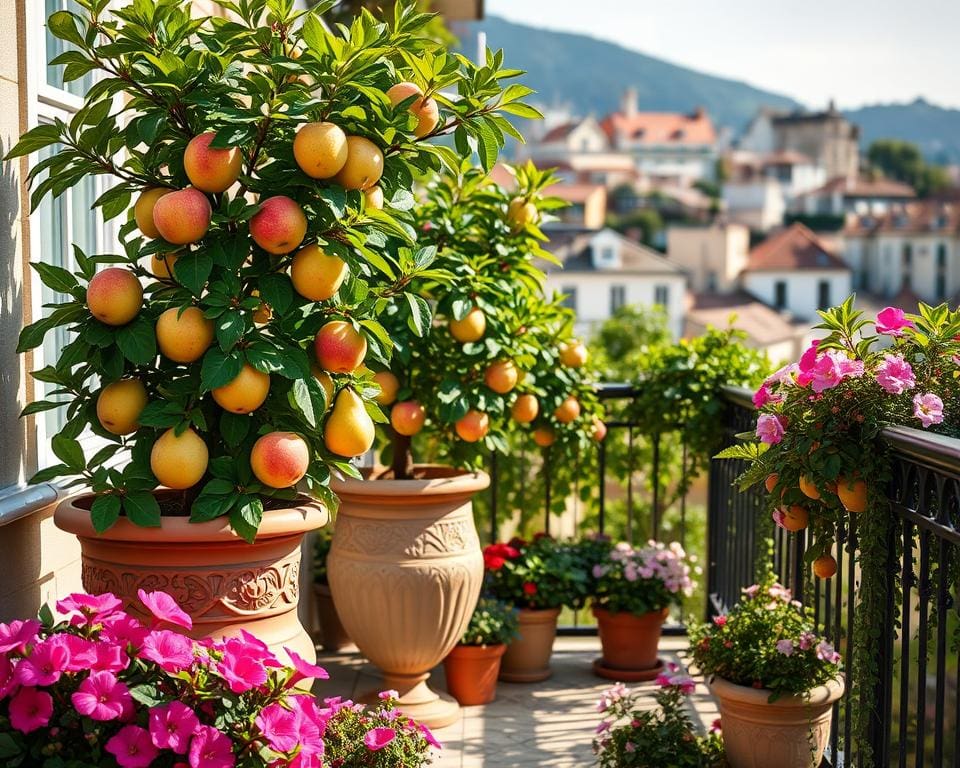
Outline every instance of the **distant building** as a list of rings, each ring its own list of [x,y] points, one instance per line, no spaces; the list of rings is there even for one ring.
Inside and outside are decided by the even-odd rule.
[[[748,126],[738,143],[740,149],[760,154],[767,154],[775,152],[796,152],[811,158],[816,165],[822,168],[828,178],[841,177],[855,179],[859,176],[859,128],[844,117],[831,102],[826,111],[813,113],[802,111],[780,113],[767,109],[761,109]]]
[[[799,195],[789,207],[792,212],[810,215],[825,215],[844,216],[849,214],[878,216],[883,214],[893,206],[911,201],[917,196],[914,189],[908,185],[887,179],[875,179],[836,177],[822,186]]]
[[[546,194],[561,198],[569,203],[568,207],[558,210],[554,212],[564,224],[581,227],[588,229],[597,229],[603,227],[606,221],[607,205],[607,188],[600,184],[575,184],[561,183],[546,188]]]
[[[933,201],[919,201],[911,203],[894,205],[881,215],[866,214],[853,217],[843,231],[845,261],[854,269],[856,286],[888,300],[904,292],[930,303],[938,303],[956,296],[960,290],[960,203],[945,203]]]
[[[773,178],[760,178],[753,181],[729,181],[724,183],[722,193],[723,208],[729,219],[758,232],[767,232],[782,225],[787,209],[787,199],[780,183]]]
[[[543,245],[562,263],[562,267],[545,263],[547,293],[558,292],[566,296],[565,303],[577,313],[577,333],[585,334],[624,305],[652,306],[659,305],[666,310],[670,331],[677,339],[682,332],[685,307],[686,277],[682,269],[657,252],[625,237],[610,228],[594,230],[571,227],[550,227],[544,231],[550,241]]]
[[[687,273],[690,290],[696,293],[728,294],[739,289],[741,274],[746,267],[749,255],[750,237],[748,228],[739,224],[714,223],[708,226],[672,226],[667,229],[667,255],[669,260]]]

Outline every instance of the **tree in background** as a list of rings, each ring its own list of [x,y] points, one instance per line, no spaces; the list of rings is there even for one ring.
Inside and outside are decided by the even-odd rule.
[[[951,186],[945,168],[927,163],[919,149],[915,144],[906,141],[894,139],[880,139],[871,144],[866,155],[871,167],[891,179],[908,184],[915,189],[919,197],[927,197]]]

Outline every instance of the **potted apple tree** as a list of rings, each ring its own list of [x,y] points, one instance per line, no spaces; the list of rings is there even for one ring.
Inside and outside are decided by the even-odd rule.
[[[48,330],[65,328],[69,341],[56,359],[33,375],[53,386],[53,398],[29,404],[24,415],[65,407],[64,421],[51,446],[60,462],[37,473],[34,482],[63,477],[89,490],[60,506],[55,522],[80,537],[86,590],[116,593],[134,612],[137,590],[165,589],[191,614],[194,635],[226,635],[246,628],[273,646],[285,645],[310,658],[314,647],[296,617],[301,537],[324,523],[337,500],[329,487],[331,471],[355,476],[350,460],[373,445],[378,391],[360,365],[365,360],[388,363],[391,339],[377,318],[423,267],[424,262],[395,256],[387,242],[412,244],[414,232],[398,218],[411,206],[412,177],[456,161],[456,151],[425,141],[445,130],[477,131],[509,97],[500,90],[495,70],[448,56],[423,32],[431,17],[402,2],[388,24],[363,13],[349,28],[330,29],[321,21],[326,2],[301,13],[284,1],[222,2],[232,18],[191,18],[187,3],[134,3],[109,11],[107,0],[85,0],[77,12],[59,11],[47,20],[50,32],[70,45],[54,62],[70,80],[95,71],[99,77],[72,121],[41,125],[24,135],[8,159],[55,145],[57,151],[34,166],[32,204],[102,174],[116,182],[96,202],[106,219],[124,215],[120,254],[77,254],[73,271],[42,263],[34,265],[45,284],[64,295],[46,317],[22,330],[20,352],[39,346]],[[459,100],[420,98],[398,73],[402,70],[433,88],[457,85]],[[90,455],[88,434],[102,446]],[[479,146],[495,151],[486,132]],[[441,114],[424,122],[423,112]]]
[[[536,219],[555,202],[541,193],[553,178],[530,167],[517,170],[518,190],[511,193],[487,180],[485,172],[466,163],[427,186],[423,204],[415,209],[421,256],[430,265],[406,286],[408,301],[392,303],[380,318],[394,342],[393,360],[372,375],[381,385],[381,402],[390,409],[390,426],[383,429],[383,467],[367,469],[364,480],[336,479],[332,486],[342,501],[328,563],[329,586],[345,629],[361,651],[383,671],[386,688],[398,690],[403,709],[431,727],[453,722],[458,712],[456,702],[431,691],[426,684],[430,670],[446,656],[462,636],[481,590],[483,561],[472,512],[472,496],[489,486],[489,477],[480,469],[494,450],[505,451],[510,432],[531,427],[517,422],[511,412],[524,395],[542,398],[549,418],[562,399],[556,391],[556,357],[570,327],[569,314],[544,297],[538,259],[552,258],[543,249]],[[585,435],[592,427],[593,402],[587,382],[570,371],[564,380],[584,405],[580,416],[563,424],[565,431]],[[523,414],[525,423],[535,420],[537,408]],[[414,448],[427,462],[414,463]]]

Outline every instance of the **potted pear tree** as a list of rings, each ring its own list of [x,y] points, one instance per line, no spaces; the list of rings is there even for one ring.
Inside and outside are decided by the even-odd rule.
[[[96,202],[106,219],[124,215],[120,255],[75,253],[75,269],[35,263],[43,283],[64,295],[45,318],[22,330],[18,349],[31,350],[55,327],[67,331],[68,344],[34,377],[53,386],[51,398],[29,404],[24,415],[65,407],[64,423],[51,442],[59,463],[36,474],[35,482],[66,476],[90,491],[61,504],[55,522],[81,539],[84,585],[90,592],[115,592],[134,612],[137,589],[165,589],[191,614],[194,635],[229,635],[246,628],[274,647],[285,645],[310,658],[314,647],[297,618],[300,547],[304,533],[323,525],[336,499],[329,486],[331,473],[357,475],[350,461],[373,445],[378,389],[360,363],[388,364],[391,338],[377,319],[388,303],[405,299],[405,286],[424,263],[397,255],[386,244],[412,246],[415,232],[402,220],[411,204],[412,178],[456,160],[457,151],[425,141],[434,134],[409,112],[416,101],[410,88],[395,89],[410,61],[427,62],[419,72],[437,87],[456,83],[462,99],[444,110],[444,128],[474,126],[505,98],[492,71],[446,55],[424,30],[432,17],[399,2],[389,23],[364,13],[350,26],[331,28],[321,20],[326,4],[301,12],[284,2],[222,2],[231,18],[192,18],[187,3],[134,3],[110,11],[106,0],[90,0],[50,16],[47,28],[70,48],[54,60],[71,80],[95,71],[99,78],[72,121],[41,125],[24,135],[8,159],[55,146],[53,154],[33,166],[33,205],[101,173],[116,182]],[[103,446],[90,456],[79,439],[89,434]]]

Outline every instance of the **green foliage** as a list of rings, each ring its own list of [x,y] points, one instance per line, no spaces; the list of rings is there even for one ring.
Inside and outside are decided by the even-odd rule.
[[[664,222],[661,213],[654,208],[638,208],[629,213],[617,215],[612,214],[608,216],[607,225],[622,233],[632,230],[641,230],[641,241],[648,246],[652,246],[656,243],[657,237],[664,231]]]
[[[397,692],[384,692],[381,696],[383,703],[375,709],[336,700],[324,730],[324,763],[347,768],[421,768],[432,763],[430,745],[439,745],[426,727],[418,724],[398,709],[396,700],[389,695]],[[379,729],[388,729],[394,732],[393,738],[384,747],[374,750],[364,744],[365,735]]]
[[[472,615],[468,626],[459,644],[476,646],[501,644],[508,643],[519,635],[519,620],[516,610],[508,605],[499,601],[481,597]]]
[[[557,541],[548,536],[539,535],[529,542],[519,539],[512,540],[509,544],[492,545],[485,549],[486,570],[484,588],[486,593],[497,599],[519,608],[536,609],[549,609],[563,607],[579,608],[589,595],[590,580],[574,544]],[[490,554],[501,550],[506,556],[501,560],[491,562]],[[512,556],[506,549],[514,550]]]
[[[817,634],[812,612],[793,601],[791,593],[776,581],[769,571],[760,582],[744,589],[743,599],[726,615],[715,617],[712,622],[691,627],[689,633],[692,653],[698,667],[706,676],[715,675],[738,685],[757,687],[771,691],[771,701],[783,695],[803,695],[837,677],[840,671],[840,656],[829,643]]]
[[[888,177],[912,186],[921,198],[944,190],[950,186],[949,176],[944,168],[928,164],[916,145],[907,141],[892,139],[878,139],[868,146],[867,159],[872,167]]]

